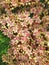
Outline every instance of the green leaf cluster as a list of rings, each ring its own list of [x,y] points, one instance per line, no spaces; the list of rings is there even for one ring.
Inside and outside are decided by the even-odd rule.
[[[10,46],[9,41],[10,43],[10,38],[9,38],[2,33],[2,31],[0,31],[0,65],[7,65],[7,64],[2,62],[2,55],[7,53],[7,51]]]

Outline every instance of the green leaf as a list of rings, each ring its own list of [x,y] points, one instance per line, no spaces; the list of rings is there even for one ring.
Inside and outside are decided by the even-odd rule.
[[[40,0],[41,3],[44,3],[46,1],[44,0]]]
[[[10,43],[10,38],[9,38],[2,33],[2,31],[0,31],[0,64],[3,65],[7,65],[7,64],[2,62],[2,55],[7,53],[7,51],[10,46],[9,41]]]
[[[8,36],[3,35],[1,31],[0,32],[0,55],[4,53],[6,53],[6,52],[10,46],[9,44],[10,40],[10,38],[6,37]]]

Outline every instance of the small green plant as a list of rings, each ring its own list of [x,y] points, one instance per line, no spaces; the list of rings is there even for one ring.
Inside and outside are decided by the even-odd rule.
[[[2,31],[0,31],[0,65],[7,65],[7,64],[2,62],[2,55],[7,53],[8,48],[10,47],[9,42],[10,42],[10,38],[9,38],[2,33]]]

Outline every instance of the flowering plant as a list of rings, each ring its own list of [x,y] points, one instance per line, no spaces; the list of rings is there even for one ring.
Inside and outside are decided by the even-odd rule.
[[[49,65],[49,1],[47,0],[4,0],[0,2],[0,29],[2,32],[2,34],[0,33],[2,36],[3,33],[6,37],[7,36],[7,38],[6,38],[5,39],[4,36],[2,41],[2,37],[1,37],[0,42],[0,44],[1,44],[1,40],[5,46],[8,42],[10,42],[8,46],[7,44],[8,48],[6,47],[8,49],[5,55],[4,52],[2,56],[2,61],[7,63],[7,65],[28,65],[26,64],[31,65]],[[9,39],[11,40],[7,40],[7,39],[8,37],[8,39],[11,38]],[[3,45],[0,45],[0,47],[2,46]],[[4,40],[6,41],[4,42],[3,40]],[[4,47],[3,51],[5,49]],[[10,44],[10,48],[9,46]],[[2,52],[2,49],[1,50]]]

